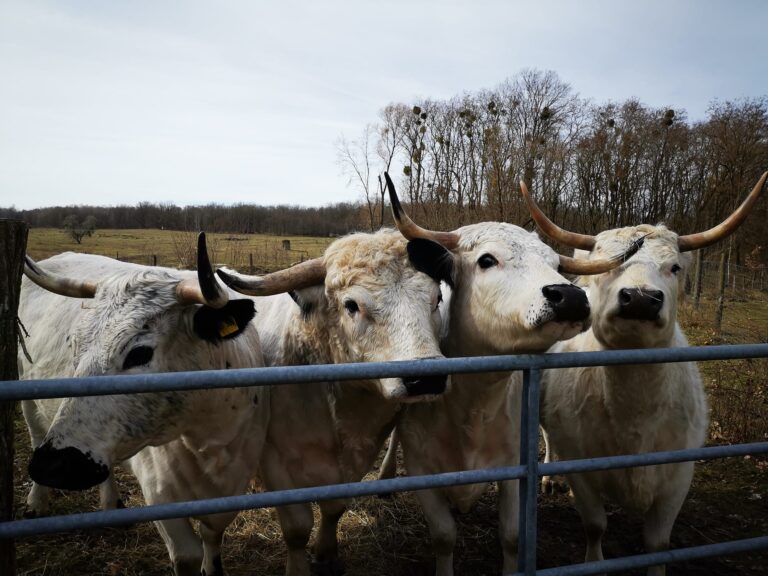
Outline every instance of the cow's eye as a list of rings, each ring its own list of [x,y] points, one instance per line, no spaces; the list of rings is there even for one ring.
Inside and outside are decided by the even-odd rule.
[[[347,311],[350,315],[353,315],[359,311],[359,307],[355,300],[351,300],[353,299],[349,299],[344,301],[344,306]]]
[[[485,269],[498,265],[498,260],[492,255],[488,253],[481,255],[477,262],[481,268]]]
[[[123,365],[123,371],[133,367],[145,365],[149,363],[152,359],[154,351],[153,348],[146,346],[139,346],[132,349],[125,358]]]
[[[674,274],[676,274],[681,270],[681,266],[680,266],[677,264],[673,264],[671,268],[671,272]]]

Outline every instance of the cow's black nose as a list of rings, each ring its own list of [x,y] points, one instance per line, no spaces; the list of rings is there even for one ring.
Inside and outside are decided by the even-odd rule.
[[[623,288],[618,292],[619,310],[619,317],[627,319],[654,321],[658,319],[664,302],[664,296],[663,291],[633,288]]]
[[[39,484],[54,488],[72,490],[83,490],[99,484],[106,480],[109,475],[109,468],[105,465],[97,462],[90,456],[73,447],[55,448],[49,443],[45,443],[34,450],[28,469],[30,477]]]
[[[433,376],[426,376],[403,378],[401,379],[409,397],[430,394],[441,394],[446,391],[447,375],[435,375]]]
[[[555,321],[562,322],[580,322],[588,319],[590,315],[590,306],[585,292],[580,288],[570,284],[554,284],[545,286],[541,289],[543,294],[555,314]]]

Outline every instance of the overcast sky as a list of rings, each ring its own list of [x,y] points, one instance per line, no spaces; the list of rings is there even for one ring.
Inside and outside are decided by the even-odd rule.
[[[27,208],[58,204],[133,204],[143,201],[189,204],[206,202],[316,205],[359,198],[341,174],[334,144],[341,134],[354,139],[388,102],[411,103],[419,97],[446,98],[465,91],[491,88],[526,67],[555,71],[581,95],[599,102],[636,97],[650,105],[687,109],[690,119],[702,119],[711,100],[768,95],[767,1],[505,1],[429,2],[409,1],[219,2],[146,0],[129,2],[0,0],[0,205]]]

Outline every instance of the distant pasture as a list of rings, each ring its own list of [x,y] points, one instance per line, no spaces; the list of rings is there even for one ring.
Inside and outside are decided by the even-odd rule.
[[[66,251],[99,254],[141,264],[186,268],[194,267],[197,232],[191,232],[155,229],[97,229],[92,237],[83,239],[82,244],[77,244],[64,230],[53,228],[34,228],[29,231],[28,254],[38,260]],[[257,234],[208,233],[207,238],[212,261],[217,264],[225,264],[247,273],[252,265],[255,273],[277,270],[306,259],[320,256],[333,238],[297,236],[277,236]]]

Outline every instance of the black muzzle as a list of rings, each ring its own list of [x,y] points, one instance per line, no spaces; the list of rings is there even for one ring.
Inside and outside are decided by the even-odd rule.
[[[402,382],[407,392],[408,397],[427,395],[435,395],[444,393],[446,389],[448,375],[435,375],[433,376],[426,376],[402,378]]]
[[[71,490],[84,490],[104,482],[109,476],[109,468],[105,465],[97,462],[90,456],[73,447],[55,448],[49,443],[45,443],[34,450],[32,457],[28,466],[29,475],[36,483],[53,488]]]
[[[582,322],[588,320],[590,316],[590,306],[586,293],[580,288],[571,284],[554,284],[545,286],[541,289],[543,294],[554,313],[554,321],[559,322]]]
[[[633,288],[625,288],[620,290],[618,295],[619,307],[618,317],[625,319],[654,321],[659,319],[660,312],[664,303],[664,295],[662,291],[656,290],[649,290]]]

